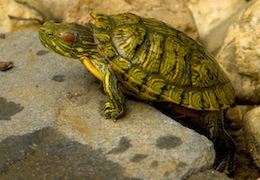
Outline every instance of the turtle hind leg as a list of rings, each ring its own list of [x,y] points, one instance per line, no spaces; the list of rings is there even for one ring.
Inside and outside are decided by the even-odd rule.
[[[224,173],[231,177],[234,175],[235,163],[236,145],[232,138],[231,137],[226,131],[224,128],[224,114],[225,114],[222,110],[220,111],[216,111],[208,112],[203,115],[203,117],[206,127],[208,135],[208,138],[213,141],[216,153],[216,159],[214,164],[214,168],[219,171]]]

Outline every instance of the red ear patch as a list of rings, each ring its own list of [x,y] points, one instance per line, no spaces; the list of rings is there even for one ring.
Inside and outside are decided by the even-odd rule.
[[[63,33],[65,34],[61,34],[63,35],[61,36],[64,41],[72,43],[76,42],[76,35],[75,35],[71,33]]]

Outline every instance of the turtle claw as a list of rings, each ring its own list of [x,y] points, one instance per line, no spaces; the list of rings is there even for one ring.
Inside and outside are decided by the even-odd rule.
[[[106,102],[104,106],[105,111],[111,109],[115,108],[114,107],[113,103],[109,101],[110,102]]]
[[[105,112],[105,117],[109,119],[113,119],[111,120],[115,121],[122,115],[123,111],[123,106],[121,105],[116,106],[111,102],[106,102],[104,106],[105,111],[104,114]]]

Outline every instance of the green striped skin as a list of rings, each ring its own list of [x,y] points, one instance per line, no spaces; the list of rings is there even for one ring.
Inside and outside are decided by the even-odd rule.
[[[47,22],[39,29],[39,38],[42,44],[47,48],[55,52],[65,56],[79,59],[92,74],[102,81],[104,90],[109,97],[109,101],[105,103],[105,117],[115,120],[123,114],[124,110],[125,98],[123,93],[132,95],[139,99],[158,102],[165,102],[177,104],[183,107],[194,110],[200,113],[206,125],[208,133],[208,137],[214,142],[216,151],[216,161],[214,167],[218,170],[229,174],[233,173],[235,160],[234,155],[236,148],[233,141],[223,128],[224,118],[224,111],[234,102],[235,96],[234,90],[229,79],[212,56],[198,43],[183,33],[157,20],[142,18],[133,14],[129,13],[108,16],[100,13],[91,13],[96,23],[83,26],[73,23],[55,23]]]

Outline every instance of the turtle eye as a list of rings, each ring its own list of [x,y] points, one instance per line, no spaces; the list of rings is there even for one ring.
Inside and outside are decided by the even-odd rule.
[[[69,32],[62,34],[61,36],[64,41],[71,43],[75,43],[76,41],[76,35],[71,33],[67,33]]]
[[[49,30],[50,31],[47,30],[45,31],[46,37],[50,38],[53,37],[53,32]]]

